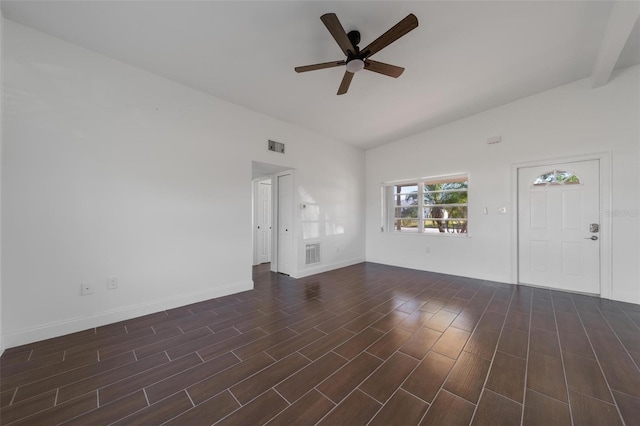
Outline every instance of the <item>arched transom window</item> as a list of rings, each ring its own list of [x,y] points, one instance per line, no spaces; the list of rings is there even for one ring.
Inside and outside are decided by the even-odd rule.
[[[553,170],[543,174],[539,176],[534,180],[533,185],[536,186],[546,186],[567,185],[580,184],[581,182],[579,177],[574,173],[570,171],[557,170]]]

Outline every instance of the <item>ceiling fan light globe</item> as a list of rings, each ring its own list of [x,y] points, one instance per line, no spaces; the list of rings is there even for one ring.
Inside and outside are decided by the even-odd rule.
[[[353,59],[346,63],[346,70],[351,73],[355,73],[363,69],[365,65],[363,60],[359,59]]]

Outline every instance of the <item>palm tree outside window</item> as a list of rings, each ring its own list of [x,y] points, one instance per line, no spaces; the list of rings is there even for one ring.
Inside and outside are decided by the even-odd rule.
[[[468,175],[463,175],[427,178],[409,182],[383,184],[383,225],[382,229],[390,232],[448,234],[466,235],[468,231]]]

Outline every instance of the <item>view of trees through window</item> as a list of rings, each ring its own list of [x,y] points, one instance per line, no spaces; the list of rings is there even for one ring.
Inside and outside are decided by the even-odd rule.
[[[537,177],[533,184],[536,186],[565,185],[572,184],[579,184],[580,180],[578,176],[574,173],[570,171],[554,170]]]
[[[404,232],[466,234],[468,218],[468,181],[467,176],[453,178],[435,179],[426,179],[422,181],[388,186],[387,192],[388,207],[393,210],[393,222],[389,230]]]

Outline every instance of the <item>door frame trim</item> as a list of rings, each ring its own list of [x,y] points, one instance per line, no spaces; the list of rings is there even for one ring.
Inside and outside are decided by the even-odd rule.
[[[511,284],[518,284],[519,270],[518,235],[518,170],[522,168],[592,160],[599,160],[600,221],[601,227],[600,239],[601,243],[600,258],[600,298],[612,299],[612,223],[610,215],[606,215],[605,211],[611,211],[612,205],[612,168],[611,164],[612,154],[608,151],[574,156],[556,157],[512,163],[511,168],[511,208],[513,213],[511,217]]]
[[[295,184],[295,169],[289,169],[273,174],[272,177],[272,246],[270,269],[273,272],[278,272],[278,252],[279,230],[278,218],[279,200],[278,196],[279,186],[279,177],[285,175],[291,175],[292,195],[292,210],[296,203]],[[292,213],[292,250],[291,269],[289,276],[293,277],[297,277],[297,270],[296,227],[296,217]]]

